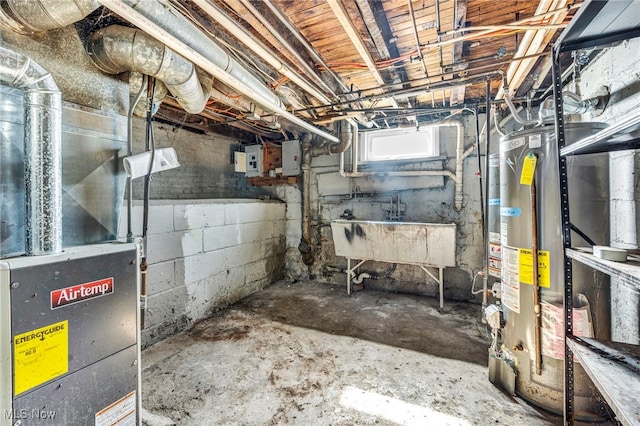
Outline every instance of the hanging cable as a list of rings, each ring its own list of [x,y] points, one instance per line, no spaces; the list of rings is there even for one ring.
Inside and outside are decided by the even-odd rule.
[[[149,205],[151,176],[154,160],[154,154],[155,146],[153,134],[153,125],[154,105],[153,100],[156,82],[156,78],[149,78],[147,92],[147,110],[146,121],[145,144],[145,150],[151,152],[151,156],[148,170],[144,180],[143,195],[143,219],[142,230],[143,254],[140,267],[141,275],[140,304],[140,328],[145,329],[145,314],[147,306],[146,293],[146,282],[148,265],[147,261],[148,253],[147,235],[148,229]]]

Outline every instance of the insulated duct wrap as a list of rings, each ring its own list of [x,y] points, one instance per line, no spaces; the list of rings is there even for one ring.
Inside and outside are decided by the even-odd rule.
[[[62,173],[61,158],[62,154],[61,143],[62,138],[61,117],[61,94],[49,73],[28,57],[4,48],[0,47],[0,82],[24,90],[24,120],[25,124],[24,143],[26,194],[25,198],[25,238],[27,255],[55,254],[62,251]]]
[[[139,72],[159,79],[164,83],[171,94],[176,97],[177,101],[188,113],[195,114],[201,112],[204,108],[208,99],[210,88],[202,88],[194,65],[161,43],[139,30],[117,25],[112,25],[98,31],[91,36],[87,45],[87,49],[95,65],[101,70],[110,74],[117,74],[127,71]]]
[[[123,2],[164,30],[172,34],[178,39],[192,48],[211,62],[273,104],[282,108],[282,102],[266,85],[228,55],[226,51],[196,27],[165,0],[148,1],[138,0],[124,0]]]

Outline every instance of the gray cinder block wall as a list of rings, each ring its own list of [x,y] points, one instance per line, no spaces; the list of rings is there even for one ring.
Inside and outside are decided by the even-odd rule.
[[[153,122],[154,139],[156,148],[173,147],[176,151],[181,164],[179,168],[162,172],[154,175],[150,189],[150,199],[197,199],[230,198],[255,198],[266,193],[261,188],[248,186],[244,173],[235,173],[232,158],[232,147],[238,144],[237,140],[223,136],[194,133],[168,124]],[[133,121],[134,153],[144,152],[145,121],[136,117]],[[134,184],[134,198],[143,199],[143,179],[135,179]]]
[[[583,121],[599,121],[614,124],[636,113],[640,105],[640,39],[631,39],[623,42],[616,46],[604,50],[589,64],[582,71],[579,79],[574,79],[573,89],[585,99],[601,94],[604,87],[608,88],[610,95],[609,103],[603,113],[588,113],[581,117]],[[640,242],[640,214],[640,180],[638,171],[640,167],[640,157],[636,149],[610,153],[610,245],[627,249],[637,249]],[[611,340],[635,344],[640,343],[640,292],[614,278],[611,281]]]
[[[217,199],[213,200],[152,200],[150,207],[148,238],[147,308],[142,343],[146,346],[185,328],[215,311],[241,299],[281,278],[285,267],[285,204],[281,202],[243,199]],[[141,235],[142,225],[142,202],[136,201],[132,210],[132,227],[134,235]],[[120,238],[126,237],[126,211],[122,216],[119,231]]]

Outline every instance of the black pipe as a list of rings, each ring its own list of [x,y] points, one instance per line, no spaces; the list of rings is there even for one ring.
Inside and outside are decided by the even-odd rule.
[[[488,236],[489,236],[488,229],[489,219],[488,221],[489,203],[489,169],[491,122],[491,116],[490,112],[491,106],[491,81],[487,78],[486,83],[485,103],[486,129],[485,133],[486,137],[485,150],[485,167],[486,179],[484,180],[485,190],[484,211],[486,215],[485,222],[486,226],[483,229],[483,241],[485,253],[484,260],[484,275],[483,279],[484,283],[484,288],[486,289],[488,285],[489,259]],[[486,291],[483,295],[483,301],[486,302]]]
[[[151,157],[148,171],[145,177],[143,191],[143,219],[142,230],[143,254],[140,267],[141,275],[140,302],[140,328],[144,330],[145,326],[146,298],[146,282],[148,265],[147,260],[148,245],[147,240],[150,190],[151,176],[154,158],[154,154],[155,146],[153,134],[153,101],[156,79],[149,77],[148,88],[145,142],[145,151],[151,151]]]
[[[479,184],[480,205],[481,213],[481,228],[483,231],[483,240],[486,247],[487,243],[487,230],[485,229],[485,225],[488,224],[488,219],[485,215],[484,190],[483,192],[483,175],[480,143],[480,133],[479,122],[477,113],[477,109],[475,109],[474,112],[475,121],[476,137],[477,160],[478,164]],[[488,171],[484,170],[487,174],[486,180],[488,180]],[[486,195],[488,196],[488,192]],[[485,267],[486,270],[486,264]]]
[[[463,83],[470,84],[476,82],[480,82],[484,80],[488,77],[500,75],[502,74],[498,71],[491,71],[468,77],[465,77],[453,80],[444,81],[432,84],[426,84],[422,86],[418,86],[388,91],[382,94],[363,96],[357,99],[360,101],[367,101],[379,99],[391,96],[397,96],[422,91],[429,91],[456,86],[457,86]],[[330,108],[350,104],[354,101],[342,101],[329,104],[308,107],[294,110],[295,113],[325,108]],[[424,79],[409,80],[408,83]],[[363,91],[354,91],[353,93],[358,94]],[[500,64],[492,64],[491,66],[496,66]],[[371,89],[365,89],[368,91]]]

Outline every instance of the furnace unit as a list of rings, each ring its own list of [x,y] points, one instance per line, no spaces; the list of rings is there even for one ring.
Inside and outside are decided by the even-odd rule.
[[[94,425],[136,425],[139,414],[140,341],[138,323],[138,249],[136,244],[113,243],[69,248],[60,254],[0,260],[0,335],[3,343],[0,349],[0,425]]]

